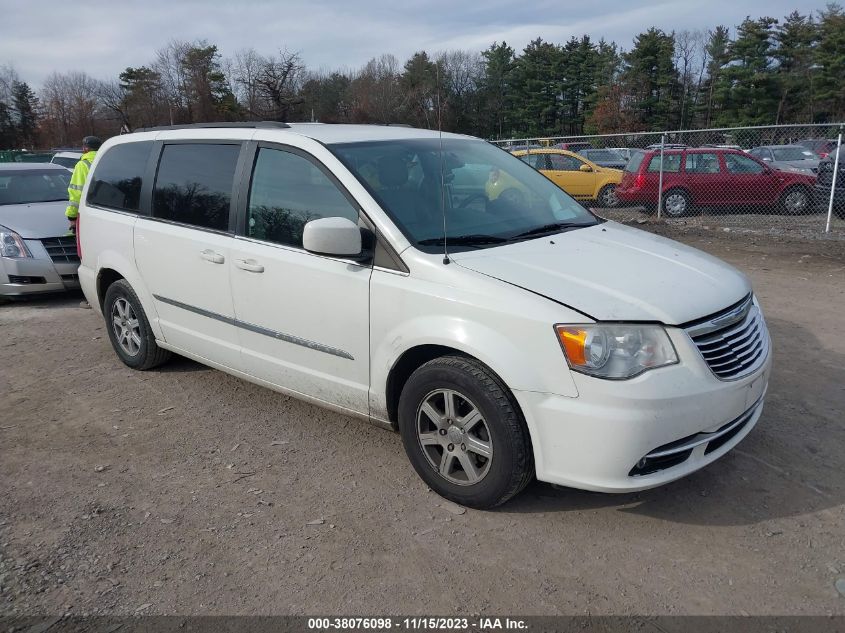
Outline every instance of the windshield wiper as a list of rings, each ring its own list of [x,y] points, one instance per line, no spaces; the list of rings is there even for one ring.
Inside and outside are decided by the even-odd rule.
[[[421,245],[443,245],[444,243],[459,245],[473,245],[494,244],[505,243],[510,239],[491,235],[475,234],[469,234],[471,235],[451,236],[447,238],[441,237],[424,239],[416,242]]]
[[[555,223],[546,224],[512,236],[507,240],[510,241],[535,236],[559,232],[565,229],[583,228],[581,227],[591,226],[590,224],[563,222],[557,222]]]

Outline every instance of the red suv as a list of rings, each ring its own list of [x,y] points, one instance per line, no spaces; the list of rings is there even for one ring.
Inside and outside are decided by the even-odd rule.
[[[812,209],[812,193],[815,182],[815,176],[772,169],[764,163],[741,151],[725,149],[697,148],[682,150],[665,151],[663,161],[662,206],[666,216],[677,217],[690,213],[694,207],[771,207],[777,205],[781,211],[792,214],[809,213]],[[647,151],[634,154],[625,168],[622,180],[615,190],[620,202],[631,205],[639,204],[653,210],[657,206],[660,163],[660,151]]]

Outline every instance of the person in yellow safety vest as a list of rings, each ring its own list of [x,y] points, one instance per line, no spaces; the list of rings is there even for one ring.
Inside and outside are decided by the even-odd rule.
[[[68,195],[69,201],[66,210],[66,216],[70,222],[70,227],[72,231],[76,231],[76,225],[79,213],[79,206],[83,188],[88,176],[90,168],[102,142],[97,136],[86,136],[83,140],[82,148],[83,154],[81,158],[77,163],[74,169],[68,188]]]

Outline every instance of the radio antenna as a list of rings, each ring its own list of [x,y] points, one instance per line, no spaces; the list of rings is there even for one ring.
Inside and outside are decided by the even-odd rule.
[[[441,102],[440,93],[440,80],[439,73],[440,63],[439,60],[435,62],[436,74],[436,93],[437,119],[439,139],[439,157],[440,179],[440,198],[443,223],[443,249],[444,253],[443,260],[443,265],[448,265],[450,262],[447,245],[447,227],[445,197],[445,185],[444,164],[442,134]]]

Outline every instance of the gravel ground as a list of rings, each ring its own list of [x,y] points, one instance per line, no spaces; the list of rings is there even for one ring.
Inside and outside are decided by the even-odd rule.
[[[845,305],[845,241],[765,239],[692,227],[649,226],[727,259],[751,275],[774,337],[775,365],[766,408],[758,426],[736,450],[705,470],[658,490],[618,496],[559,489],[535,482],[521,496],[496,511],[463,510],[429,492],[406,461],[398,435],[285,397],[183,359],[146,374],[131,371],[118,362],[98,316],[77,307],[79,296],[0,304],[0,614],[494,614],[845,614],[845,562],[845,339],[841,335]]]

